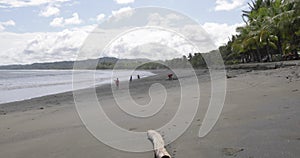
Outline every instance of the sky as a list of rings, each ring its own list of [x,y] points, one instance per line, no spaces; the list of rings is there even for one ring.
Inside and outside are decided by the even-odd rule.
[[[0,65],[19,64],[27,64],[39,62],[45,62],[74,60],[78,57],[78,52],[92,31],[98,26],[104,23],[112,17],[118,20],[133,15],[129,14],[136,8],[146,7],[149,6],[167,8],[185,15],[189,17],[199,24],[208,34],[216,46],[224,45],[232,35],[236,34],[235,28],[243,25],[241,14],[242,9],[247,9],[247,2],[250,0],[0,0]],[[168,18],[174,21],[182,20],[170,14],[165,16],[155,16],[151,14],[152,19],[148,18],[148,24],[157,23],[158,19]],[[111,28],[104,31],[111,36],[107,40],[126,30],[126,29],[115,31],[115,28]],[[122,51],[133,51],[133,53],[144,49],[135,46],[130,49],[122,49]],[[97,53],[90,57],[101,57],[102,54]],[[165,55],[161,56],[158,55],[157,58],[163,59]],[[140,32],[149,34],[149,31]],[[106,54],[103,56],[109,56],[113,54]],[[164,34],[161,30],[159,34]],[[120,42],[117,47],[120,48]],[[145,48],[149,47],[148,43]],[[171,53],[173,51],[167,50]]]

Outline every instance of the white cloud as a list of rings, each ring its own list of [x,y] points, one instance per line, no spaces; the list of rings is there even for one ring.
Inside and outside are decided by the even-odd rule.
[[[40,14],[38,15],[45,17],[56,16],[60,14],[60,9],[59,8],[55,6],[50,5],[45,8],[46,9],[41,10]]]
[[[96,20],[97,22],[101,22],[105,19],[106,15],[104,14],[99,14],[98,16],[97,14]]]
[[[1,22],[2,25],[7,26],[15,26],[15,22],[13,20],[9,20],[5,22]]]
[[[236,29],[238,26],[242,26],[243,24],[244,23],[239,23],[231,25],[224,23],[211,23],[207,22],[202,25],[196,25],[192,23],[190,24],[183,22],[181,26],[180,23],[178,25],[178,21],[180,21],[184,20],[184,18],[179,16],[180,15],[172,14],[162,15],[158,13],[150,14],[150,15],[148,19],[148,25],[153,26],[162,26],[166,28],[169,28],[182,34],[186,37],[192,41],[197,44],[201,52],[207,52],[218,47],[215,46],[220,46],[226,43],[227,43],[229,37],[233,35],[237,34]],[[211,39],[212,41],[209,40]],[[214,45],[211,44],[213,43]]]
[[[165,59],[171,59],[177,57],[182,57],[183,53],[188,52],[192,52],[196,49],[188,42],[185,39],[174,32],[170,32],[166,30],[159,30],[155,28],[144,28],[142,29],[138,29],[134,31],[125,34],[114,41],[110,46],[104,53],[107,56],[111,56],[119,58],[146,58],[154,60]]]
[[[0,53],[1,51],[0,58],[1,64],[27,64],[37,62],[49,62],[53,61],[76,60],[77,52],[90,32],[94,29],[95,25],[90,25],[83,27],[70,29],[66,29],[60,32],[42,32],[28,33],[22,34],[20,33],[0,32]]]
[[[113,11],[112,12],[112,17],[115,18],[113,19],[117,21],[123,18],[129,17],[133,15],[134,11],[134,9],[130,7],[125,7],[121,8],[119,10]]]
[[[121,4],[125,4],[134,3],[136,1],[134,0],[114,0],[116,3]]]
[[[244,5],[245,0],[216,0],[216,4],[215,11],[229,11],[235,9]]]
[[[46,4],[61,3],[71,1],[69,0],[25,0],[27,1],[23,0],[1,0],[0,3],[0,8],[12,8],[25,7],[34,6],[38,6]]]
[[[149,15],[148,20],[148,24],[146,25],[154,26],[152,25],[158,26],[162,26],[175,27],[177,22],[183,19],[184,18],[176,14],[168,14],[164,16],[163,16],[158,13],[153,13]]]
[[[1,22],[0,23],[0,32],[5,30],[7,28],[5,27],[11,26],[15,26],[16,25],[14,21],[12,20],[7,20],[9,21]]]
[[[237,34],[236,29],[237,27],[245,25],[242,23],[238,23],[233,25],[229,25],[225,23],[222,24],[218,23],[206,23],[201,26],[206,30],[210,36],[210,38],[214,41],[217,46],[219,46],[223,45],[228,42],[228,39],[232,37],[230,36]]]
[[[1,65],[4,64],[4,65],[11,64],[28,63],[24,57],[21,52],[25,49],[26,45],[29,41],[35,37],[35,34],[29,33],[21,34],[6,32],[0,32],[0,44],[1,42],[0,49],[0,57]]]
[[[193,42],[200,49],[200,52],[206,52],[212,49],[216,49],[207,38],[207,36],[201,27],[205,29],[216,44],[219,46],[227,42],[228,37],[236,33],[234,29],[242,24],[234,24],[234,25],[214,23],[206,23],[200,26],[193,23],[184,23],[182,17],[172,14],[154,14],[149,16],[148,21],[153,26],[167,25],[163,28],[170,28],[170,32],[164,29],[160,30],[159,28],[151,27],[147,30],[138,29],[128,33],[118,39],[111,45],[110,49],[103,53],[101,48],[105,48],[110,41],[125,31],[128,31],[126,27],[105,28],[98,28],[94,30],[94,26],[89,26],[69,29],[65,29],[60,32],[40,32],[25,34],[18,34],[14,33],[0,32],[0,58],[1,64],[23,64],[37,62],[46,62],[68,60],[72,60],[76,59],[78,50],[84,47],[84,52],[88,52],[82,59],[99,57],[101,55],[112,56],[124,58],[128,58],[145,57],[155,59],[166,59],[196,51],[190,42],[182,38],[183,37]],[[67,20],[62,17],[55,18],[50,25],[60,27],[68,25],[79,23],[80,19],[78,14],[74,13],[72,17]],[[114,12],[113,16],[123,16],[122,8],[120,12]],[[104,15],[98,14],[99,20],[106,17]],[[4,22],[8,25],[13,25],[13,22]],[[178,36],[177,32],[183,36]],[[90,34],[92,30],[96,31]],[[124,10],[132,10],[129,8]],[[177,54],[174,50],[178,50]],[[86,39],[87,35],[90,38]]]
[[[96,17],[90,18],[89,19],[91,22],[100,24],[106,20],[106,15],[102,13],[100,15],[99,13]]]
[[[81,22],[83,21],[79,18],[79,14],[77,13],[73,13],[71,18],[65,19],[65,25],[75,25],[83,23]]]
[[[54,18],[52,21],[51,23],[50,21],[50,26],[57,27],[63,27],[67,25],[77,25],[82,23],[83,22],[80,18],[78,13],[73,13],[71,18],[64,19],[63,17]]]
[[[54,18],[50,24],[50,26],[57,27],[63,27],[64,25],[64,18],[62,17],[58,17],[60,18]]]

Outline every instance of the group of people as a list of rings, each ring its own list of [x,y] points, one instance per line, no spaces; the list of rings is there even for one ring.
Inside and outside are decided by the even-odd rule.
[[[133,78],[131,74],[129,81],[130,82],[132,82]],[[137,75],[137,79],[140,79],[140,75]]]
[[[168,80],[173,80],[177,78],[174,78],[172,73],[171,73],[166,76],[168,76]],[[115,80],[115,83],[118,90],[119,87],[119,82],[120,82],[118,78]],[[132,74],[129,79],[129,82],[132,82],[133,79]],[[140,75],[137,75],[137,79],[140,79]]]
[[[119,82],[120,82],[118,78],[115,80],[116,87],[118,88],[119,86]],[[129,79],[129,82],[132,82],[133,79],[132,74]],[[140,79],[140,75],[137,75],[137,79]]]

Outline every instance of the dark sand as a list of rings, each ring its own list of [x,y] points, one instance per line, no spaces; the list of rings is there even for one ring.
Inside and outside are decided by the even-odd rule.
[[[167,146],[167,149],[174,158],[207,158],[230,157],[255,158],[300,158],[300,67],[291,67],[260,71],[233,70],[228,73],[226,101],[221,115],[215,127],[206,137],[202,138],[197,137],[210,97],[210,79],[206,70],[197,71],[201,90],[200,107],[194,120],[189,128],[179,139]],[[72,92],[53,95],[29,100],[0,105],[0,158],[88,158],[131,158],[135,157],[146,158],[153,158],[153,152],[139,153],[130,153],[113,149],[101,143],[88,132],[80,119],[76,110]],[[131,94],[137,103],[147,104],[150,99],[148,92],[149,87],[154,83],[160,83],[167,88],[168,96],[165,107],[155,116],[147,119],[137,119],[126,114],[118,108],[111,94],[111,89],[108,84],[97,88],[97,95],[105,110],[112,120],[121,127],[133,131],[144,131],[157,128],[163,125],[173,117],[177,109],[180,98],[179,84],[177,80],[171,81],[166,80],[166,71],[156,71],[159,75],[139,80],[134,80],[130,87]],[[79,92],[87,96],[91,95],[82,90]],[[189,80],[190,76],[184,76],[184,80]],[[124,90],[121,82],[120,93]]]

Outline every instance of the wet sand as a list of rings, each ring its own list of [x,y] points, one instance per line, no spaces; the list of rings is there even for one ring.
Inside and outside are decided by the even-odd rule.
[[[204,138],[198,138],[198,132],[200,127],[210,99],[210,80],[207,70],[197,70],[201,92],[199,109],[196,116],[188,129],[181,137],[171,144],[167,145],[167,149],[173,157],[209,158],[226,157],[260,158],[264,157],[269,158],[296,158],[300,156],[300,82],[300,67],[291,67],[267,70],[232,70],[228,72],[226,101],[221,115],[216,125],[210,133]],[[90,134],[81,121],[76,110],[72,92],[65,93],[42,97],[29,100],[0,105],[0,149],[1,157],[10,158],[64,158],[68,157],[77,158],[87,157],[92,158],[106,157],[123,158],[139,157],[144,158],[153,158],[153,152],[137,153],[123,152],[109,147],[100,142]],[[158,75],[133,81],[130,87],[130,92],[134,100],[140,104],[147,104],[150,100],[148,90],[153,83],[159,83],[165,87],[168,93],[165,107],[154,117],[143,119],[137,119],[126,114],[118,107],[112,96],[110,85],[105,85],[97,88],[97,96],[108,116],[117,124],[125,129],[132,131],[144,131],[161,127],[173,117],[179,105],[180,97],[179,84],[177,80],[170,81],[166,80],[167,71],[157,71]],[[82,89],[80,92],[88,98],[91,94]],[[121,82],[119,92],[126,90]],[[191,76],[184,76],[184,80],[189,80]],[[158,89],[156,95],[161,94]]]

